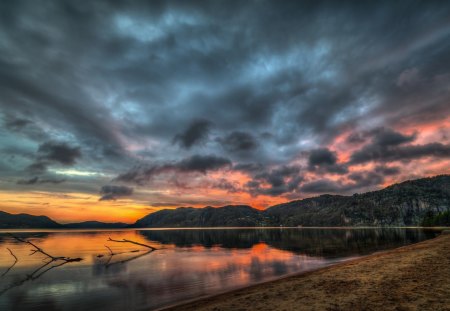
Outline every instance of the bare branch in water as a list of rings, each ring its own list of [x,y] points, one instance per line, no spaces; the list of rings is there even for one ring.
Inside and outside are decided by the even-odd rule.
[[[131,261],[149,254],[154,251],[158,249],[157,248],[141,243],[130,240],[124,239],[120,240],[116,240],[109,238],[108,241],[122,243],[129,243],[137,245],[148,248],[149,249],[148,251],[138,255],[134,256],[133,257],[111,263],[112,258],[113,256],[122,254],[127,253],[132,253],[141,252],[138,250],[134,250],[125,252],[115,253],[111,250],[111,248],[105,245],[105,247],[109,250],[110,254],[109,258],[105,264],[106,268],[112,265],[124,263]]]
[[[0,291],[0,296],[6,292],[13,288],[18,287],[29,281],[31,281],[39,278],[47,272],[51,270],[72,262],[78,262],[82,260],[82,258],[75,258],[60,256],[53,256],[48,253],[33,243],[27,240],[11,235],[14,239],[18,241],[32,246],[33,248],[30,255],[37,253],[39,253],[47,257],[49,260],[42,265],[35,269],[31,274],[27,274],[24,278],[18,280],[12,283],[7,287],[1,290]],[[18,259],[13,253],[10,249],[8,249],[11,254],[15,259],[15,262],[2,276],[4,275],[17,263]],[[55,262],[59,261],[61,262],[53,265],[51,264]]]
[[[16,264],[18,261],[18,259],[11,250],[12,249],[7,248],[7,249],[12,256],[13,256],[15,260],[13,264],[0,276],[1,277],[5,276]]]
[[[141,246],[154,250],[156,250],[158,249],[149,245],[137,242],[130,240],[125,239],[119,240],[115,240],[110,238],[107,240],[114,242],[126,243],[130,243]]]
[[[36,253],[40,253],[52,260],[49,262],[60,260],[68,262],[77,262],[82,260],[82,258],[78,258],[64,257],[63,256],[57,257],[51,255],[33,243],[27,240],[11,235],[13,238],[20,242],[25,243],[30,245],[35,248],[33,250],[32,248],[30,255],[32,255]]]
[[[111,256],[116,255],[112,252],[111,248],[105,245],[105,246],[109,251]]]
[[[110,256],[113,256],[122,254],[131,253],[140,252],[140,250],[136,250],[126,251],[122,252],[114,253],[111,248],[106,245],[104,245],[108,250],[110,252]]]
[[[23,278],[16,281],[12,283],[7,287],[1,290],[0,291],[0,296],[7,292],[8,291],[16,287],[18,287],[29,281],[32,281],[37,279],[47,272],[53,269],[64,265],[70,263],[70,261],[62,261],[61,263],[54,265],[49,266],[49,264],[55,261],[49,261],[36,269],[30,274],[28,274]]]

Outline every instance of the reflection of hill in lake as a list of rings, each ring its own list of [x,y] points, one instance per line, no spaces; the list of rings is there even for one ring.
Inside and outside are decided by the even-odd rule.
[[[31,238],[32,239],[41,239],[46,238],[52,235],[52,233],[46,232],[15,232],[11,233],[0,233],[0,247],[4,242],[8,242],[17,245],[23,244],[13,238],[12,239],[12,235],[20,238],[27,239]]]
[[[433,231],[410,229],[351,229],[347,230],[325,229],[236,229],[234,230],[161,230],[139,231],[146,239],[164,244],[173,244],[179,247],[190,247],[196,245],[207,247],[219,246],[225,248],[249,248],[259,243],[265,243],[275,248],[314,256],[335,257],[367,254],[378,250],[397,247],[416,242],[435,236],[437,232]]]

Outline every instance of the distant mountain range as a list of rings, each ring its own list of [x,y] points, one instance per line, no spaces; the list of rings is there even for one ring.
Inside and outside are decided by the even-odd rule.
[[[75,223],[71,223],[63,225],[64,228],[75,229],[106,229],[121,228],[125,228],[131,225],[128,224],[119,222],[111,223],[107,223],[96,221],[84,221],[86,222]]]
[[[64,224],[60,224],[54,221],[46,216],[35,216],[27,214],[11,214],[1,211],[0,212],[0,229],[31,229],[29,228],[38,229],[100,229],[123,228],[129,226],[129,224],[117,222],[118,223],[106,223],[95,221],[89,221],[77,223]]]
[[[450,225],[450,175],[441,175],[435,177],[413,180],[392,185],[382,190],[349,196],[331,195],[325,195],[286,203],[273,206],[263,211],[258,210],[246,205],[231,205],[217,208],[211,207],[200,208],[182,207],[176,209],[156,211],[138,220],[132,225],[121,223],[105,223],[93,221],[61,225],[45,216],[34,216],[26,214],[13,215],[0,211],[0,228],[100,228],[105,229],[131,227],[135,228],[178,227],[228,227],[301,226],[393,226]]]
[[[11,214],[1,211],[0,212],[0,228],[5,229],[11,229],[15,228],[19,229],[26,228],[52,228],[56,229],[58,228],[62,228],[62,225],[54,221],[46,216],[35,216],[27,214]]]

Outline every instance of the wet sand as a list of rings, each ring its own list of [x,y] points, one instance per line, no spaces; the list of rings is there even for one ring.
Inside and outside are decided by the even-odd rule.
[[[365,257],[318,270],[246,288],[172,307],[164,310],[302,310],[450,310],[450,234],[446,232],[434,239]]]

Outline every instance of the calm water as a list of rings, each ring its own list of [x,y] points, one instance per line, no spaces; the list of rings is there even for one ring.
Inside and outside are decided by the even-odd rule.
[[[17,241],[6,233],[0,233],[0,274],[4,274],[14,261],[8,247],[18,259],[16,265],[0,278],[0,310],[149,310],[186,300],[216,293],[272,279],[285,275],[314,269],[359,256],[424,240],[436,236],[436,232],[417,229],[278,229],[230,229],[148,230],[25,232],[14,232],[14,235],[31,241],[53,256],[82,257],[83,261],[70,263],[52,268],[62,262],[56,262],[40,269],[45,263],[46,257],[38,253],[30,256],[31,246]],[[107,241],[109,237],[116,240],[127,239],[153,246],[159,249],[150,253],[146,248],[131,244]],[[105,245],[109,247],[115,255],[111,256]]]

